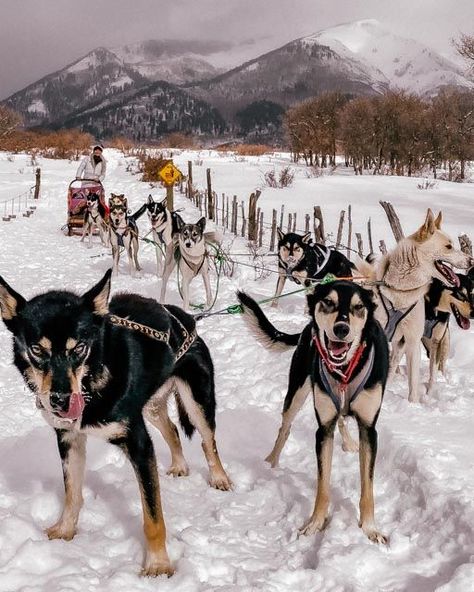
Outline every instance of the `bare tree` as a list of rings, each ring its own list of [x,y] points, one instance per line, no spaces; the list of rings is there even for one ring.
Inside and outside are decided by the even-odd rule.
[[[11,135],[20,124],[21,122],[21,117],[15,112],[8,108],[4,106],[0,105],[0,140],[4,139]]]
[[[453,44],[457,51],[460,55],[471,63],[472,67],[474,67],[474,35],[461,34],[461,36],[458,40],[453,40]]]

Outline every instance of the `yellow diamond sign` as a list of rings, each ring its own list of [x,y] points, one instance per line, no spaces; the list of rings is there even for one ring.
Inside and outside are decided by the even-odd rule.
[[[173,185],[182,178],[182,174],[176,166],[172,162],[168,162],[159,172],[159,176],[166,185]]]

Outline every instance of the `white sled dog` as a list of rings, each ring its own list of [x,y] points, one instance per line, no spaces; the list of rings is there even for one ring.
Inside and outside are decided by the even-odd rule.
[[[434,277],[448,287],[459,286],[459,279],[449,265],[466,270],[473,264],[472,257],[454,248],[452,239],[441,230],[442,212],[435,218],[432,211],[428,209],[425,221],[415,233],[401,240],[394,249],[375,263],[375,267],[364,261],[357,262],[356,266],[361,274],[384,283],[374,290],[378,303],[375,315],[384,328],[388,338],[392,341],[392,348],[390,365],[392,375],[397,367],[404,352],[406,356],[409,388],[409,402],[418,403],[420,399],[419,380],[421,357],[420,343],[423,335],[425,317],[424,298]]]

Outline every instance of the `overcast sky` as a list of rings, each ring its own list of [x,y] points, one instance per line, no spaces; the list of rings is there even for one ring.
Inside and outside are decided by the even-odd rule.
[[[101,45],[110,47],[148,39],[165,38],[225,40],[240,43],[252,39],[262,39],[260,46],[264,51],[278,46],[298,37],[316,32],[333,25],[360,19],[375,18],[397,33],[415,38],[448,55],[453,52],[449,41],[461,32],[474,33],[474,0],[192,0],[0,0],[0,98],[4,98],[43,76],[62,67]]]

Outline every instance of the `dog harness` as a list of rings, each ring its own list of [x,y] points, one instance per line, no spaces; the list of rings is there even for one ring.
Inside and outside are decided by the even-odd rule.
[[[395,332],[400,322],[413,310],[417,303],[418,302],[413,303],[410,307],[402,309],[395,309],[392,303],[382,293],[379,288],[378,292],[382,303],[382,304],[387,315],[387,321],[384,328],[384,331],[389,342],[392,341]]]
[[[124,237],[128,235],[129,233],[134,234],[138,237],[138,227],[135,221],[131,218],[126,218],[126,227],[120,227],[116,228],[111,224],[110,226],[112,230],[117,237],[117,243],[119,247],[124,247]],[[124,232],[118,232],[122,230]]]
[[[170,336],[170,331],[160,331],[137,322],[115,315],[108,315],[108,320],[114,325],[137,331],[149,337],[167,344],[169,346]],[[189,349],[194,342],[197,336],[196,330],[189,332],[184,326],[178,318],[174,315],[165,307],[168,313],[178,324],[183,337],[183,341],[175,353],[175,361],[178,361]]]
[[[435,318],[425,319],[423,338],[430,339],[432,338],[435,327],[440,323],[446,323],[446,330],[449,323],[450,318],[450,314],[447,312],[438,312]]]
[[[318,244],[308,246],[315,251],[318,261],[317,269],[314,272],[314,276],[305,279],[312,279],[322,271],[327,264],[331,254],[331,250],[323,246]],[[300,280],[292,275],[296,268],[300,266],[305,261],[306,255],[304,255],[293,268],[290,268],[279,255],[279,261],[280,265],[284,268],[287,279],[296,283],[301,284]],[[305,265],[302,266],[302,272],[305,268]]]
[[[354,401],[360,392],[364,389],[372,370],[375,357],[375,351],[373,346],[371,347],[368,358],[360,372],[352,380],[352,376],[360,360],[366,347],[365,341],[359,345],[354,355],[350,361],[345,372],[343,372],[329,360],[327,353],[322,346],[316,334],[313,333],[313,340],[319,353],[319,366],[320,376],[327,393],[330,397],[339,413],[347,414],[349,405]],[[331,373],[337,374],[340,378],[336,379]]]

